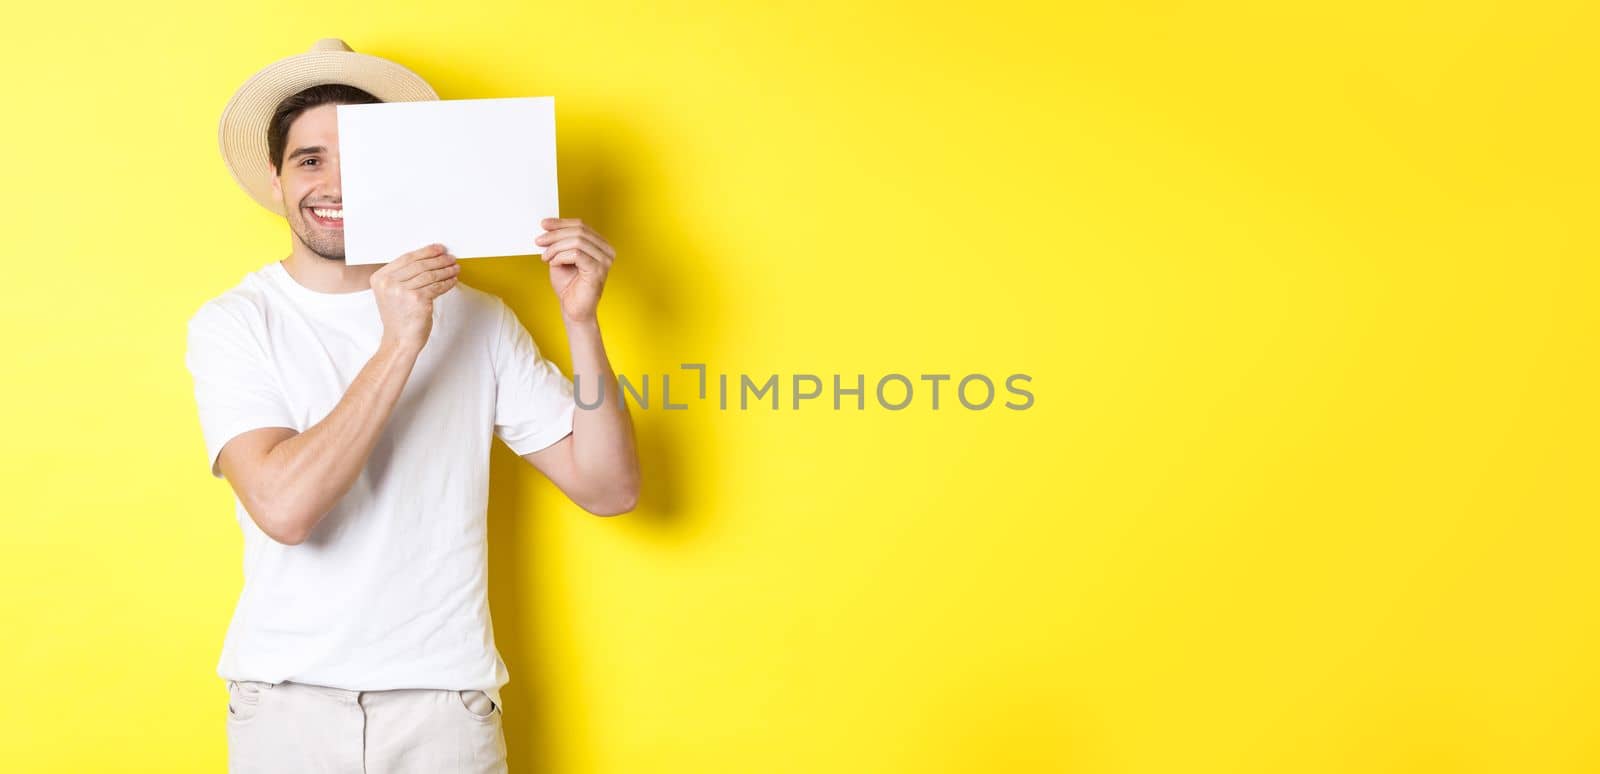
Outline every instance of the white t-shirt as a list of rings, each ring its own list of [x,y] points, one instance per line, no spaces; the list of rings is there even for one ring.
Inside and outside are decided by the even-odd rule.
[[[225,638],[217,673],[222,679],[302,682],[355,690],[421,688],[485,690],[500,705],[500,688],[510,677],[494,643],[487,591],[486,510],[491,439],[496,435],[519,455],[546,448],[571,432],[574,406],[572,382],[540,354],[524,326],[499,298],[460,283],[435,301],[435,324],[407,383],[363,470],[348,492],[299,545],[283,545],[263,533],[236,499],[235,514],[244,536],[244,585]],[[377,349],[383,328],[372,290],[329,295],[302,286],[275,260],[201,307],[189,321],[186,363],[193,377],[202,433],[214,476],[218,454],[228,440],[251,429],[279,426],[303,431],[327,416]]]

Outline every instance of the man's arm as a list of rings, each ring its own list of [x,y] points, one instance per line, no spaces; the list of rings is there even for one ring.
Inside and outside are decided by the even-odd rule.
[[[385,330],[379,348],[355,378],[331,413],[300,434],[288,428],[263,428],[240,434],[223,446],[217,463],[245,508],[265,534],[279,542],[292,545],[302,542],[354,483],[364,467],[399,398],[431,330],[433,300],[456,284],[459,268],[454,258],[437,245],[407,254],[373,273],[372,284]]]
[[[285,428],[263,428],[243,433],[224,445],[218,460],[218,466],[262,531],[280,543],[292,545],[302,542],[352,485],[361,472],[404,387],[420,350],[415,346],[385,343],[363,368],[334,409],[325,418],[301,433]]]
[[[608,242],[580,219],[549,218],[540,223],[547,231],[535,240],[544,249],[540,259],[548,263],[551,285],[558,297],[572,357],[573,377],[582,399],[591,390],[603,390],[603,400],[593,409],[578,408],[574,413],[572,433],[551,446],[523,456],[580,506],[597,515],[616,515],[632,510],[638,501],[641,477],[632,424],[602,342],[597,316],[598,301],[616,253]]]
[[[572,433],[549,447],[523,456],[571,499],[590,513],[605,516],[626,513],[636,506],[640,487],[640,473],[631,418],[619,393],[620,389],[604,349],[597,319],[584,322],[566,321],[567,336],[571,350],[574,378],[584,403],[594,403],[593,390],[604,390],[600,405],[592,409],[578,408],[574,413]]]

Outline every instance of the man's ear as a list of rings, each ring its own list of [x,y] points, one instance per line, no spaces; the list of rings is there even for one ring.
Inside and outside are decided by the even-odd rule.
[[[282,197],[277,168],[269,163],[269,168],[272,172],[271,179],[271,185],[274,198],[281,200]]]

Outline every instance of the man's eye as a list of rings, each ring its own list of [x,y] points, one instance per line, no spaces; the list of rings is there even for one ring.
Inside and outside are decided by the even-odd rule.
[[[309,158],[301,161],[301,167],[309,163],[318,160],[314,158]]]

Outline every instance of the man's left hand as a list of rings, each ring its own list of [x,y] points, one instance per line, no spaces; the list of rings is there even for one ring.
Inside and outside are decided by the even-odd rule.
[[[549,267],[551,285],[559,298],[564,318],[570,322],[594,322],[599,299],[615,255],[613,247],[592,228],[575,218],[545,218],[540,225],[547,230],[535,240],[544,248],[541,258]]]

